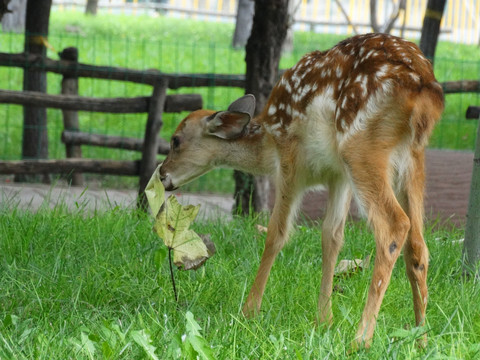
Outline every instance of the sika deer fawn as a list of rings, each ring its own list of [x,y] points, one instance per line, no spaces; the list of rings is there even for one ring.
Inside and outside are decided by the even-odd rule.
[[[352,195],[363,210],[375,235],[376,253],[372,280],[354,344],[369,347],[372,338],[377,316],[395,263],[403,247],[407,274],[411,284],[415,316],[417,326],[424,324],[427,299],[428,250],[423,237],[424,150],[430,134],[444,107],[442,89],[435,79],[431,65],[416,45],[397,37],[381,34],[368,34],[354,37],[341,42],[326,52],[315,51],[304,56],[297,65],[285,72],[274,88],[266,106],[258,117],[251,119],[256,104],[253,95],[247,95],[233,102],[227,111],[218,112],[203,110],[193,112],[181,122],[171,140],[171,150],[160,169],[161,180],[167,190],[172,190],[219,166],[230,167],[255,174],[272,174],[275,178],[276,197],[259,269],[243,310],[247,316],[259,312],[266,283],[275,258],[287,240],[293,219],[306,189],[325,184],[329,191],[329,200],[322,230],[322,277],[318,308],[320,321],[328,324],[332,321],[331,298],[334,266],[343,241],[344,226]]]

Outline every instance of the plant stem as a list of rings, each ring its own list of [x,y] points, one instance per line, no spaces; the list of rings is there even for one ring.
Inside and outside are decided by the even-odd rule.
[[[169,248],[168,249],[169,264],[170,270],[171,279],[174,295],[176,304],[177,302],[178,304],[178,298],[175,281],[173,269],[172,264],[172,254],[171,256],[172,250],[173,249]]]

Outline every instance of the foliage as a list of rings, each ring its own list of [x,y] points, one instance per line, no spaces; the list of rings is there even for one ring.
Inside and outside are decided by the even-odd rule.
[[[299,359],[342,358],[346,356],[346,346],[353,337],[366,299],[372,267],[349,276],[335,279],[336,290],[333,300],[334,324],[331,329],[321,329],[314,326],[321,271],[321,235],[317,226],[298,225],[293,238],[280,254],[273,269],[265,295],[262,314],[253,320],[244,319],[241,309],[259,262],[266,234],[256,231],[255,224],[267,222],[263,217],[236,218],[230,223],[217,220],[193,226],[195,231],[211,234],[217,245],[217,255],[209,260],[203,268],[193,272],[178,272],[181,285],[178,305],[171,296],[168,263],[156,264],[156,251],[163,246],[151,229],[152,225],[144,214],[113,208],[109,211],[85,214],[80,201],[78,211],[70,213],[60,204],[52,210],[43,209],[36,213],[18,211],[13,204],[4,201],[0,209],[0,289],[0,358],[34,359],[128,359],[137,358],[194,359],[204,351],[204,358],[231,359]],[[461,243],[455,241],[463,236],[460,230],[437,225],[425,231],[431,255],[429,277],[430,295],[426,328],[404,327],[414,322],[410,286],[405,275],[405,267],[401,258],[397,263],[379,317],[372,350],[357,354],[360,359],[462,358],[475,360],[480,350],[480,284],[461,277]],[[365,224],[348,222],[346,228],[346,243],[340,257],[344,259],[364,258],[374,253],[374,239]],[[413,340],[428,331],[429,342],[426,350],[419,350]]]

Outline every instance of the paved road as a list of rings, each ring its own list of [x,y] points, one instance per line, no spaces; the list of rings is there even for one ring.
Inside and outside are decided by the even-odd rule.
[[[116,207],[131,208],[135,208],[137,192],[136,190],[94,189],[94,190],[77,187],[67,187],[59,185],[52,186],[40,184],[18,184],[0,183],[0,206],[14,206],[20,209],[35,211],[43,207],[53,208],[60,205],[65,206],[72,212],[79,208],[86,212],[101,211],[107,211]],[[202,204],[198,217],[201,220],[221,217],[230,218],[234,200],[227,196],[223,196],[206,194],[188,194],[176,193],[179,202],[185,205],[188,204]]]

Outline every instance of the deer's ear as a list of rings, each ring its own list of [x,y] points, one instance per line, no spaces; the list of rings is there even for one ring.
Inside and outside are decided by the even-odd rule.
[[[248,94],[236,100],[229,106],[228,111],[236,112],[245,113],[250,115],[250,119],[254,117],[256,102],[255,96],[251,94]]]
[[[223,112],[218,112],[207,118],[207,132],[212,135],[216,136],[223,139],[234,139],[240,137],[243,133],[246,126],[249,122],[251,118],[248,113],[229,111],[221,111]]]

